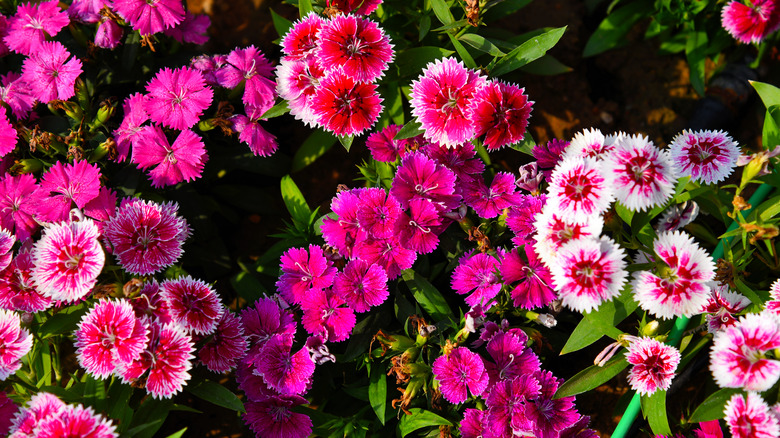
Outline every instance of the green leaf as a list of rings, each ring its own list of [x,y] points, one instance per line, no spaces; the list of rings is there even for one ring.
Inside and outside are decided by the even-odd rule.
[[[524,72],[537,75],[548,76],[562,74],[572,72],[572,68],[564,64],[556,58],[549,55],[545,55],[540,58],[520,68]]]
[[[658,435],[671,436],[672,434],[668,422],[666,410],[666,391],[657,391],[649,396],[641,396],[641,402],[642,410],[648,421],[648,423],[654,434]]]
[[[756,81],[749,81],[753,87],[757,92],[761,98],[764,104],[768,109],[772,106],[776,105],[780,105],[780,88],[770,84]]]
[[[521,44],[499,60],[490,71],[491,76],[499,76],[508,73],[526,65],[531,62],[544,56],[560,39],[566,30],[566,26],[559,28],[555,28],[537,36],[532,37],[527,41]]]
[[[259,119],[267,119],[277,117],[285,114],[289,112],[289,108],[286,100],[282,100],[281,102],[268,109]]]
[[[447,25],[453,23],[455,20],[453,16],[447,3],[443,0],[429,0],[432,9],[434,13],[439,20],[442,24]]]
[[[106,400],[107,412],[107,417],[117,420],[118,428],[119,433],[124,432],[130,423],[133,416],[133,411],[128,408],[128,402],[133,392],[133,388],[128,384],[122,384],[119,378],[114,377],[109,387]]]
[[[47,319],[38,330],[38,334],[42,339],[56,335],[72,333],[76,328],[83,315],[87,312],[87,308],[85,304],[69,307]]]
[[[307,224],[311,215],[311,211],[305,200],[303,194],[289,175],[285,175],[281,180],[281,193],[286,207],[294,220],[302,224]]]
[[[594,325],[590,320],[583,318],[571,334],[569,338],[559,354],[563,355],[575,351],[577,351],[590,345],[599,340],[603,335]]]
[[[560,398],[579,394],[594,389],[608,381],[619,373],[629,365],[623,354],[618,354],[607,362],[603,367],[593,365],[581,371],[569,379],[560,386],[555,394],[554,398]]]
[[[140,438],[152,438],[160,427],[161,427],[173,404],[172,400],[167,399],[159,400],[152,398],[147,398],[138,409],[133,417],[129,430],[126,432],[126,436],[132,437],[136,436]]]
[[[707,33],[703,31],[692,31],[688,33],[685,51],[690,70],[690,80],[693,87],[700,96],[703,96],[705,92],[705,69],[706,51],[708,43]]]
[[[605,335],[615,339],[623,333],[615,327],[636,309],[638,305],[633,298],[633,294],[628,290],[630,286],[626,286],[623,290],[620,296],[611,301],[605,302],[596,310],[586,314],[572,333],[561,351],[561,355],[582,349],[595,342]]]
[[[195,385],[190,384],[185,387],[186,391],[202,399],[219,406],[239,412],[245,412],[244,406],[240,399],[232,392],[225,387],[215,382],[209,380],[205,380]]]
[[[780,105],[771,105],[766,111],[762,133],[762,143],[765,148],[771,148],[780,143]]]
[[[186,427],[168,436],[167,438],[181,438],[187,430],[188,428]]]
[[[298,0],[299,16],[302,18],[309,14],[309,13],[313,11],[313,7],[312,2],[311,0]]]
[[[368,397],[372,408],[383,425],[385,424],[385,416],[387,400],[387,378],[384,367],[381,363],[374,363],[371,371],[369,387],[368,388]]]
[[[249,303],[253,303],[262,297],[265,289],[258,279],[253,275],[247,272],[240,272],[230,279],[231,285],[238,295]]]
[[[531,156],[533,156],[533,149],[536,143],[533,137],[530,132],[526,131],[523,139],[518,143],[509,146],[513,149]]]
[[[383,95],[385,99],[387,116],[392,120],[392,122],[398,125],[403,125],[404,123],[403,96],[401,89],[395,81],[391,83],[388,83]]]
[[[430,411],[424,410],[420,408],[413,408],[408,410],[412,415],[403,415],[398,425],[398,430],[401,434],[402,438],[406,436],[410,433],[424,427],[437,426],[443,425],[451,427],[452,423],[446,419]]]
[[[641,19],[647,16],[653,9],[653,2],[648,0],[632,2],[615,10],[611,13],[601,22],[596,30],[589,38],[583,51],[583,56],[588,57],[619,47],[627,43],[626,36],[630,29]]]
[[[318,158],[326,153],[336,143],[337,138],[328,132],[321,130],[314,130],[296,152],[292,160],[291,169],[293,173],[299,171],[312,163]]]
[[[468,51],[452,34],[448,33],[450,39],[457,52],[467,68],[472,69],[476,69],[477,67],[476,63],[471,55]]]
[[[293,23],[285,18],[276,13],[272,8],[270,11],[275,30],[276,30],[279,37],[283,37],[289,30],[292,26]]]
[[[688,421],[690,423],[696,423],[714,420],[722,418],[725,405],[734,394],[744,393],[741,389],[735,388],[723,388],[713,393],[703,402],[695,410]]]
[[[489,2],[493,6],[486,6],[481,15],[482,20],[487,23],[506,17],[506,16],[515,12],[531,3],[532,0],[502,0],[499,2]]]
[[[421,129],[422,125],[415,121],[410,121],[404,125],[394,137],[394,140],[401,140],[411,138],[422,134],[425,132]]]
[[[458,39],[461,41],[482,52],[487,53],[493,56],[505,56],[505,53],[503,52],[491,42],[485,38],[477,34],[471,33],[467,33],[462,35]]]
[[[339,136],[337,137],[339,141],[346,150],[348,153],[354,140],[354,136],[350,135],[351,136]]]
[[[438,322],[443,320],[450,319],[454,320],[454,316],[452,311],[444,298],[438,290],[426,279],[411,269],[406,269],[401,275],[421,308]]]
[[[426,67],[428,63],[432,62],[438,59],[452,55],[453,51],[433,46],[423,46],[403,50],[398,52],[396,57],[395,64],[398,68],[400,77],[418,77],[422,69]]]

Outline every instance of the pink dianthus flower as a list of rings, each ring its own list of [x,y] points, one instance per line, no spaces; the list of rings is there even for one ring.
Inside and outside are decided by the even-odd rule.
[[[219,320],[216,328],[212,334],[208,336],[207,340],[199,350],[197,354],[200,361],[211,371],[217,373],[225,373],[236,367],[239,360],[245,356],[248,346],[247,338],[244,334],[244,330],[240,318],[226,309]]]
[[[481,358],[475,353],[464,347],[456,347],[447,355],[440,356],[433,362],[432,369],[435,379],[440,382],[439,389],[446,400],[454,404],[458,404],[467,400],[469,391],[473,396],[480,396],[488,386],[488,377]]]
[[[313,54],[317,46],[317,42],[318,34],[325,20],[315,13],[311,12],[306,16],[292,24],[288,32],[282,37],[281,44],[283,52],[288,60],[298,60],[306,58]]]
[[[117,155],[116,160],[121,162],[125,160],[129,153],[131,144],[135,141],[139,133],[143,128],[142,124],[149,120],[149,116],[145,108],[146,96],[139,93],[136,93],[127,97],[123,103],[123,108],[124,116],[118,128],[114,131],[114,135],[117,145]]]
[[[69,405],[65,407],[55,415],[50,415],[42,419],[36,427],[33,434],[37,438],[117,438],[118,436],[111,421],[104,417],[95,413],[91,407],[85,407],[79,404],[75,406]]]
[[[749,314],[742,317],[737,324],[720,331],[715,335],[710,355],[710,368],[716,383],[721,387],[742,388],[751,391],[765,391],[772,387],[780,377],[780,361],[765,355],[773,350],[780,347],[780,317],[768,312],[760,314]]]
[[[393,50],[388,38],[375,22],[369,19],[351,15],[337,15],[323,24],[317,35],[317,46],[314,52],[320,64],[328,70],[340,66],[346,75],[358,82],[373,82],[381,76],[393,58]]]
[[[304,328],[309,334],[320,335],[330,342],[338,342],[348,339],[356,322],[354,310],[346,306],[346,301],[330,289],[314,289],[306,293],[306,298],[300,303],[303,314],[301,320]]]
[[[684,130],[673,139],[669,149],[673,162],[674,167],[679,176],[690,176],[692,181],[700,181],[706,184],[720,183],[735,169],[741,150],[726,132],[705,130],[694,132]]]
[[[563,219],[567,221],[582,224],[590,221],[608,209],[614,198],[614,188],[604,171],[603,164],[591,158],[571,157],[560,162],[553,172],[548,189],[548,202],[553,210]]]
[[[347,263],[342,272],[337,273],[334,278],[333,291],[339,296],[356,312],[366,312],[373,306],[378,306],[386,300],[389,294],[387,282],[387,274],[381,266],[368,263],[360,259],[352,259]]]
[[[184,19],[178,24],[170,28],[164,29],[163,33],[173,38],[180,43],[192,43],[198,45],[205,44],[209,38],[207,31],[212,22],[207,14],[196,14],[186,11]]]
[[[153,122],[161,123],[162,125],[170,128],[182,130],[191,127],[197,123],[199,118],[212,102],[213,90],[205,83],[205,79],[200,71],[186,66],[172,70],[168,68],[164,68],[158,72],[156,76],[150,80],[146,87],[148,93],[145,103],[145,109]]]
[[[498,81],[488,81],[486,85],[478,89],[474,94],[473,99],[469,105],[467,111],[475,125],[475,131],[476,137],[485,134],[484,146],[489,150],[497,150],[507,145],[515,144],[523,140],[529,120],[533,102],[528,101],[528,97],[523,93],[524,89],[512,84],[508,84]]]
[[[293,411],[294,407],[309,403],[305,398],[293,395],[273,395],[258,401],[245,402],[246,412],[243,416],[246,423],[259,437],[270,438],[306,438],[310,436],[312,431],[312,420],[305,414]]]
[[[0,308],[22,312],[35,313],[50,308],[54,303],[53,299],[38,292],[32,279],[32,270],[34,266],[32,259],[31,249],[29,246],[19,251],[7,268],[0,273]]]
[[[452,277],[452,287],[454,291],[460,294],[472,293],[465,300],[471,307],[480,304],[487,308],[492,299],[497,295],[500,290],[502,285],[497,274],[499,267],[498,259],[486,253],[478,253],[462,257],[458,265],[453,272]]]
[[[53,37],[59,33],[62,28],[68,25],[70,21],[66,12],[60,9],[58,0],[51,0],[37,3],[30,2],[18,5],[16,14],[9,18],[8,23],[7,34],[3,39],[5,43],[12,51],[25,55],[31,55],[40,49],[41,44],[45,42],[46,37]]]
[[[662,343],[652,338],[645,337],[631,342],[625,355],[627,361],[633,366],[629,372],[628,379],[630,386],[641,395],[650,395],[659,390],[663,391],[669,388],[681,358],[679,351],[673,347]]]
[[[292,339],[277,335],[269,339],[263,349],[263,354],[257,357],[255,361],[257,368],[255,372],[261,375],[268,386],[278,392],[285,395],[296,395],[306,392],[316,365],[309,355],[308,351],[304,348],[295,353],[291,353]]]
[[[776,0],[750,0],[749,2],[737,1],[732,1],[724,7],[721,14],[723,27],[736,39],[742,43],[748,44],[753,43],[761,43],[765,37],[777,30],[780,25],[780,7]]]
[[[147,36],[175,26],[185,19],[185,12],[182,0],[113,0],[115,11],[143,36]]]
[[[442,222],[439,212],[434,203],[428,199],[414,198],[409,203],[409,216],[402,212],[396,223],[396,233],[399,239],[399,242],[407,248],[421,254],[427,254],[433,252],[439,244],[439,234],[442,230],[441,226]]]
[[[171,318],[187,332],[203,335],[211,334],[216,329],[222,314],[225,310],[215,290],[205,282],[187,276],[172,280],[166,280],[161,285],[161,296],[168,305]]]
[[[676,178],[668,152],[656,148],[648,138],[638,135],[622,137],[617,143],[615,149],[606,160],[607,168],[614,186],[616,199],[630,210],[635,211],[643,211],[650,208],[664,205],[674,193]]]
[[[780,436],[780,425],[777,417],[772,413],[771,409],[761,397],[759,394],[751,392],[746,395],[740,394],[734,394],[726,405],[724,410],[725,420],[728,425],[732,438],[775,438]]]
[[[265,157],[272,155],[278,148],[278,143],[276,137],[259,124],[262,114],[259,110],[253,107],[247,107],[248,115],[237,114],[231,117],[230,121],[232,122],[233,128],[239,135],[239,141],[247,144],[254,155]]]
[[[49,103],[55,100],[66,100],[75,95],[75,82],[82,72],[82,64],[80,60],[71,56],[67,49],[60,43],[56,41],[43,41],[33,53],[23,61],[22,72],[22,78],[29,85],[31,93],[35,98],[43,103]]]
[[[138,135],[133,145],[131,161],[137,164],[140,169],[152,169],[149,173],[149,177],[153,186],[158,188],[175,184],[186,181],[193,181],[201,176],[205,163],[208,158],[203,140],[191,130],[185,130],[180,133],[174,142],[170,144],[162,129],[157,125],[144,127]]]
[[[100,191],[100,181],[101,173],[97,165],[90,164],[86,159],[67,164],[58,161],[43,174],[40,186],[41,190],[49,195],[39,208],[39,216],[48,221],[54,222],[67,220],[73,203],[80,209],[84,208],[88,202],[97,197]]]
[[[479,217],[484,218],[494,218],[498,216],[507,208],[518,203],[518,198],[515,194],[516,189],[514,176],[507,172],[498,172],[495,176],[489,188],[487,187],[480,176],[464,183],[462,188],[464,202],[469,206],[473,208]]]
[[[326,288],[332,285],[337,270],[326,257],[320,246],[311,245],[307,248],[292,248],[286,251],[281,257],[280,264],[282,274],[276,284],[277,287],[283,298],[293,303],[298,304],[304,301],[307,291]]]
[[[1,76],[0,95],[0,100],[4,102],[11,110],[13,114],[17,119],[21,119],[27,117],[35,103],[35,99],[29,86],[26,81],[22,79],[20,74],[10,71],[7,75]]]
[[[510,292],[514,305],[526,309],[532,309],[545,306],[555,299],[556,295],[552,288],[552,277],[549,270],[540,259],[531,245],[525,245],[524,252],[527,262],[522,259],[518,249],[509,250],[502,258],[500,268],[504,283],[508,285],[517,282]]]
[[[382,110],[382,99],[377,92],[377,86],[374,84],[357,82],[346,74],[342,67],[328,72],[320,81],[311,103],[311,110],[317,121],[324,128],[339,136],[358,135],[375,124]]]
[[[29,352],[32,347],[33,339],[31,334],[25,329],[21,327],[21,319],[17,313],[0,308],[0,345],[2,345],[2,349],[0,349],[0,382],[6,379],[22,367],[21,359]]]
[[[460,196],[455,194],[455,188],[456,178],[453,172],[420,152],[412,152],[404,156],[393,180],[390,192],[400,203],[403,208],[408,208],[412,199],[418,198],[431,200],[441,212],[459,207]]]
[[[369,135],[366,141],[366,146],[375,160],[385,162],[394,162],[400,157],[404,157],[406,150],[407,140],[395,140],[394,137],[400,130],[402,126],[391,124],[379,131]]]

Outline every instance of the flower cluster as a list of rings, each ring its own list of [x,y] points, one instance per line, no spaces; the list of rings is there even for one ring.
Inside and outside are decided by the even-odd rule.
[[[35,437],[42,438],[71,437],[98,438],[115,438],[119,436],[113,423],[101,415],[95,413],[91,407],[85,407],[81,404],[75,405],[66,404],[54,395],[46,392],[42,392],[33,396],[26,406],[17,412],[12,420],[9,437],[18,438],[30,438]]]
[[[279,95],[287,101],[291,114],[308,125],[321,127],[339,136],[358,135],[375,124],[382,110],[382,100],[377,91],[376,81],[383,76],[394,56],[394,52],[388,37],[375,21],[359,15],[336,15],[327,19],[311,13],[294,24],[282,40],[283,57],[277,70],[277,88]],[[362,9],[371,6],[369,2],[363,4]]]

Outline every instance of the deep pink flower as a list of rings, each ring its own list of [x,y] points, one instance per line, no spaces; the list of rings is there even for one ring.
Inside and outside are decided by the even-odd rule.
[[[113,217],[116,213],[116,208],[117,196],[116,192],[109,188],[105,187],[101,187],[99,191],[98,196],[87,203],[84,208],[84,213],[86,216],[96,220],[101,231],[103,235],[103,222],[107,221]]]
[[[427,254],[433,252],[439,244],[439,228],[443,224],[438,210],[433,202],[428,199],[414,198],[409,203],[409,216],[402,212],[396,223],[396,233],[401,244],[407,248],[421,254]]]
[[[265,157],[272,155],[278,148],[278,143],[276,137],[261,126],[259,117],[261,116],[256,109],[249,107],[250,112],[249,116],[238,114],[231,117],[232,127],[239,135],[239,140],[247,144],[254,155]]]
[[[140,358],[129,365],[118,367],[117,372],[125,383],[137,383],[146,375],[146,390],[154,399],[169,398],[181,391],[185,383],[191,377],[188,371],[192,368],[193,350],[193,342],[190,336],[175,324],[170,323],[160,324],[155,322],[151,324],[150,339],[147,349],[142,353]]]
[[[143,36],[154,34],[175,26],[185,19],[185,12],[182,0],[113,0],[115,11]]]
[[[365,230],[369,236],[377,238],[386,238],[391,237],[394,233],[395,223],[401,213],[400,205],[396,199],[388,194],[383,188],[368,188],[360,192],[359,197],[360,201],[357,213],[358,222],[361,228]]]
[[[457,208],[461,196],[454,195],[456,178],[453,172],[419,152],[413,152],[404,156],[393,180],[390,192],[400,203],[404,209],[408,208],[412,198],[429,199],[440,207],[442,211]]]
[[[44,392],[40,392],[33,395],[30,400],[13,418],[9,438],[27,438],[33,436],[33,432],[38,424],[44,419],[58,414],[62,412],[66,409],[67,405],[53,394]]]
[[[439,389],[445,399],[451,403],[458,404],[467,400],[469,391],[473,396],[480,396],[488,386],[488,377],[481,358],[475,353],[464,347],[456,347],[447,355],[440,356],[433,362],[432,369],[435,378],[440,384]]]
[[[205,79],[200,71],[186,66],[173,70],[166,68],[161,69],[155,77],[150,80],[146,87],[148,93],[145,103],[145,109],[153,122],[161,123],[162,125],[170,128],[182,130],[191,127],[197,123],[199,118],[212,102],[213,90],[205,83]]]
[[[485,308],[489,307],[488,303],[497,295],[500,290],[502,285],[497,274],[499,267],[498,259],[486,253],[477,253],[470,255],[466,255],[462,257],[458,265],[453,272],[451,282],[453,290],[459,294],[463,294],[472,293],[464,300],[472,307],[478,304],[482,304]]]
[[[163,33],[173,38],[180,43],[192,43],[198,45],[204,44],[209,40],[208,29],[211,24],[209,16],[205,14],[194,14],[187,11],[184,18],[178,25],[163,30]]]
[[[417,256],[415,252],[409,249],[403,247],[395,236],[384,239],[378,239],[367,237],[359,241],[354,251],[354,257],[362,259],[371,264],[377,264],[383,268],[386,272],[389,280],[393,280],[399,276],[403,270],[411,268]]]
[[[141,319],[147,318],[161,324],[172,322],[168,304],[161,296],[161,289],[159,284],[155,279],[150,279],[143,284],[135,297],[130,300],[132,306],[137,317]]]
[[[540,366],[540,361],[530,348],[526,347],[527,337],[522,331],[513,333],[509,332],[500,332],[495,334],[488,343],[486,348],[488,353],[495,363],[485,361],[485,367],[490,379],[490,386],[496,385],[500,381],[513,380],[519,376],[528,375],[532,375],[538,371]]]
[[[531,195],[518,195],[516,203],[509,208],[506,220],[506,225],[515,235],[512,239],[513,243],[518,246],[525,245],[533,245],[535,242],[534,237],[537,231],[534,223],[539,212],[540,214],[547,200],[546,195],[542,194],[537,196]]]
[[[308,15],[293,23],[288,32],[283,37],[281,41],[282,50],[289,60],[299,60],[308,57],[313,54],[317,44],[317,36],[325,20],[315,13],[311,12]]]
[[[161,128],[156,124],[142,129],[133,145],[131,161],[137,164],[139,168],[146,170],[150,168],[149,176],[153,186],[158,188],[175,184],[186,181],[193,181],[201,176],[204,165],[208,158],[203,140],[191,130],[182,131],[171,146]]]
[[[91,219],[70,223],[64,222],[51,225],[45,229],[42,238],[36,242],[33,252],[34,267],[32,271],[32,278],[39,292],[55,300],[68,303],[77,301],[85,297],[95,285],[105,263],[105,254],[98,240],[99,234],[98,228]]]
[[[129,153],[131,146],[143,128],[142,124],[149,120],[149,116],[146,111],[145,106],[146,96],[139,93],[136,93],[127,97],[123,103],[123,108],[124,116],[120,125],[114,132],[114,136],[117,143],[117,155],[116,160],[120,162],[125,160]]]
[[[313,104],[321,80],[325,75],[325,71],[318,63],[314,57],[297,60],[282,59],[276,71],[277,83],[276,90],[280,97],[286,100],[291,114],[297,119],[310,126],[316,126],[317,118],[313,111]]]
[[[465,68],[462,63],[452,58],[444,58],[428,64],[418,79],[412,83],[410,102],[413,114],[422,126],[425,138],[445,146],[452,147],[470,140],[475,137],[475,126],[468,116],[468,106],[478,89],[486,83],[485,78],[478,73]]]
[[[123,28],[115,21],[111,19],[102,19],[99,24],[95,33],[94,44],[98,47],[108,49],[114,49],[121,43],[121,39],[124,34]]]
[[[513,175],[507,172],[498,172],[495,176],[489,188],[485,184],[480,175],[468,182],[464,183],[463,194],[463,198],[465,203],[473,208],[479,217],[488,219],[499,216],[503,210],[513,205],[517,204],[518,198],[515,194],[515,179]]]
[[[720,286],[713,289],[705,309],[708,331],[713,334],[726,327],[735,325],[738,321],[734,315],[745,309],[751,302],[747,297],[735,292],[729,292],[728,286]],[[765,302],[766,309],[771,310],[772,300]]]
[[[35,102],[35,99],[28,84],[22,79],[20,74],[10,71],[7,75],[1,76],[0,87],[0,98],[11,110],[13,114],[18,120],[28,116]]]
[[[621,290],[626,281],[627,276],[624,250],[608,237],[602,235],[601,240],[593,238],[582,238],[569,241],[560,248],[555,265],[550,268],[555,286],[564,305],[576,311],[586,313],[599,307],[602,302],[610,300],[620,295]]]
[[[338,342],[348,339],[356,322],[356,318],[353,309],[346,307],[346,301],[329,289],[313,289],[306,293],[306,298],[300,303],[303,314],[301,321],[304,328],[310,334],[323,336],[330,342]]]
[[[0,345],[2,345],[2,349],[0,349],[0,381],[6,380],[12,374],[22,367],[21,359],[31,350],[33,340],[32,335],[25,329],[21,327],[21,320],[17,313],[0,308]]]
[[[14,235],[7,230],[0,228],[0,271],[5,270],[11,263],[13,258],[12,247],[16,243],[16,239]]]
[[[502,259],[500,268],[504,283],[508,285],[517,282],[510,292],[514,305],[526,309],[532,309],[545,306],[555,299],[556,295],[552,287],[552,277],[549,270],[539,258],[534,249],[529,245],[525,245],[524,251],[526,262],[521,257],[518,249],[514,249],[505,253]]]
[[[5,392],[0,392],[0,435],[6,436],[9,434],[12,424],[12,420],[20,408],[10,399],[7,397]]]
[[[706,304],[710,293],[709,281],[715,276],[715,266],[708,254],[695,243],[692,238],[680,231],[660,233],[654,243],[654,249],[659,261],[664,263],[657,274],[647,271],[636,272],[633,284],[635,298],[643,309],[658,317],[668,319],[680,315],[690,316],[700,313]]]
[[[614,188],[611,182],[606,176],[601,163],[589,158],[572,157],[564,160],[556,167],[552,174],[548,189],[548,201],[552,210],[564,220],[580,224],[587,223],[608,209],[614,198]]]
[[[652,338],[645,337],[631,342],[625,355],[627,362],[634,366],[629,371],[628,380],[631,388],[641,395],[650,395],[659,390],[665,391],[669,388],[681,358],[680,353],[676,348],[662,343]]]
[[[375,11],[383,1],[381,0],[327,0],[326,3],[329,8],[334,9],[345,14],[368,15]]]
[[[526,409],[531,400],[539,396],[540,386],[534,374],[524,374],[514,379],[500,381],[492,387],[486,398],[485,403],[488,407],[486,428],[489,437],[494,438],[514,436],[514,431],[517,426],[528,422],[526,413]]]
[[[117,438],[118,436],[111,421],[95,413],[91,407],[85,407],[80,404],[76,406],[68,405],[55,415],[51,415],[41,419],[34,431],[35,438]]]
[[[4,156],[11,152],[15,149],[17,142],[17,133],[9,121],[4,108],[0,113],[0,157]]]
[[[263,349],[263,354],[256,358],[255,363],[257,367],[256,372],[261,375],[268,386],[280,393],[286,395],[295,395],[303,393],[308,387],[315,365],[305,348],[291,354],[292,339],[277,335],[269,339]]]
[[[770,408],[758,393],[749,392],[745,397],[743,394],[734,394],[726,405],[724,410],[725,420],[728,425],[733,438],[775,438],[780,436],[780,425],[776,416],[772,413]]]
[[[248,47],[235,49],[228,55],[226,64],[218,70],[216,75],[220,84],[227,88],[236,88],[243,80],[244,86],[243,101],[248,113],[250,107],[255,110],[253,118],[257,118],[273,106],[276,97],[275,84],[271,79],[274,71],[270,63],[261,51],[252,45]]]
[[[241,314],[241,322],[244,329],[244,333],[253,344],[264,343],[274,335],[280,335],[283,337],[292,337],[296,331],[296,322],[293,315],[290,311],[282,309],[277,301],[269,298],[260,298],[255,302],[253,307],[249,307],[244,309]]]
[[[22,79],[29,85],[31,93],[36,99],[44,103],[48,103],[55,100],[66,100],[75,95],[75,84],[78,77],[82,72],[82,62],[75,57],[71,58],[71,55],[63,45],[56,41],[43,41],[31,55],[24,60],[22,68]]]
[[[111,0],[74,0],[68,8],[67,12],[70,18],[85,23],[97,23],[101,18],[100,13],[101,9],[112,4]]]
[[[225,373],[236,367],[239,360],[245,356],[248,346],[247,338],[244,334],[244,330],[240,318],[230,311],[225,310],[222,315],[214,332],[208,336],[208,339],[198,351],[197,355],[199,359],[210,371],[218,373]]]
[[[219,82],[216,75],[227,62],[227,55],[221,54],[211,56],[207,55],[201,55],[194,57],[190,60],[190,66],[194,68],[202,73],[207,84],[213,86],[218,86]]]
[[[8,21],[5,15],[0,15],[0,57],[6,56],[10,51],[4,40],[8,33]]]
[[[394,137],[401,129],[400,125],[391,124],[379,131],[369,135],[366,141],[366,146],[375,160],[385,162],[395,162],[399,157],[403,157],[406,152],[407,140],[395,140]]]
[[[393,59],[393,51],[389,39],[373,20],[352,15],[336,15],[323,24],[317,35],[317,46],[314,52],[320,64],[328,70],[338,67],[342,67],[345,74],[358,82],[373,82],[382,76],[388,65]]]
[[[174,322],[180,326],[186,331],[201,335],[213,333],[225,309],[214,289],[205,282],[187,276],[172,280],[167,280],[161,283],[161,296],[169,306],[169,312]]]
[[[740,1],[732,1],[724,7],[721,14],[723,27],[736,39],[742,43],[748,44],[753,43],[761,43],[765,37],[777,30],[780,25],[780,5],[774,0],[751,0],[747,3]]]
[[[677,179],[673,169],[671,159],[667,152],[656,148],[648,138],[637,135],[631,136],[625,136],[618,141],[614,150],[606,160],[608,172],[614,185],[616,200],[632,211],[643,211],[650,208],[664,205],[674,193],[675,185]]]
[[[38,51],[47,37],[53,37],[59,33],[62,28],[68,25],[70,21],[66,12],[60,9],[58,0],[51,0],[46,2],[20,4],[15,15],[11,16],[8,21],[7,33],[3,40],[10,50],[25,55],[31,55]]]
[[[468,106],[467,113],[475,125],[475,136],[486,134],[484,144],[488,150],[497,150],[507,145],[515,144],[523,140],[529,120],[533,102],[529,102],[527,97],[524,93],[524,89],[512,84],[508,84],[500,81],[488,81],[485,86],[478,89],[474,94],[473,99]]]
[[[323,289],[332,285],[337,270],[325,256],[323,250],[319,246],[311,245],[307,249],[301,248],[291,248],[283,254],[280,261],[281,275],[276,285],[283,298],[288,301],[297,304],[303,302],[306,298],[306,294],[311,290]]]
[[[329,246],[333,247],[343,256],[348,257],[352,257],[355,244],[363,239],[365,232],[358,224],[357,213],[360,203],[359,198],[359,194],[363,189],[355,189],[351,190],[341,191],[331,200],[331,211],[337,215],[335,219],[326,215],[321,226],[324,240]]]
[[[113,373],[117,366],[127,365],[140,357],[148,342],[148,329],[136,316],[130,302],[126,300],[104,300],[99,301],[88,313],[83,316],[75,333],[76,342],[74,344],[77,350],[76,354],[80,365],[96,378],[104,379]]]
[[[358,135],[375,124],[382,110],[382,99],[377,92],[377,86],[374,84],[357,82],[346,74],[344,69],[338,68],[327,73],[320,81],[311,103],[311,110],[317,121],[323,128],[340,136]]]
[[[534,157],[540,169],[542,169],[545,178],[549,178],[553,169],[557,166],[558,162],[562,159],[562,155],[568,146],[570,142],[556,139],[548,141],[545,145],[535,145],[532,151]]]
[[[483,174],[485,167],[484,162],[480,159],[476,158],[476,150],[473,144],[467,142],[455,148],[450,148],[433,143],[429,143],[425,142],[421,135],[407,140],[417,144],[420,149],[425,155],[453,172],[459,180],[463,180],[472,175]]]
[[[705,130],[694,132],[685,130],[674,138],[669,148],[675,170],[679,176],[690,176],[692,181],[700,181],[706,184],[718,183],[724,180],[735,169],[741,150],[726,132]],[[780,8],[778,8],[778,20],[780,20]]]
[[[58,161],[43,174],[40,185],[42,191],[50,195],[44,202],[39,211],[47,211],[40,216],[51,222],[67,220],[73,203],[80,209],[84,208],[88,202],[97,197],[100,191],[100,181],[101,173],[99,167],[84,160],[66,164]]]
[[[768,311],[761,314],[749,314],[742,317],[737,324],[720,331],[715,335],[710,356],[710,368],[716,382],[720,387],[743,388],[750,391],[765,391],[774,385],[780,377],[780,361],[771,357],[767,357],[767,353],[780,347],[780,318]]]
[[[561,431],[574,424],[580,417],[574,406],[574,396],[554,398],[560,382],[550,371],[540,371],[536,376],[541,388],[538,397],[533,398],[526,406],[526,412],[529,422],[533,425],[531,429],[520,427],[527,431],[531,431],[540,438],[553,438],[558,436]]]
[[[370,264],[360,259],[352,259],[347,263],[342,272],[337,273],[334,278],[333,290],[335,294],[342,298],[355,312],[367,312],[373,306],[381,305],[387,298],[389,294],[387,282],[387,275],[380,265]]]
[[[699,429],[693,429],[696,438],[723,438],[723,433],[719,422],[717,419],[699,423]]]
[[[250,401],[245,404],[246,412],[243,416],[246,423],[259,437],[270,438],[306,438],[310,436],[312,431],[312,421],[307,415],[291,410],[297,406],[309,403],[303,397],[292,395],[281,396],[275,395],[259,401]]]
[[[38,292],[32,279],[32,270],[34,266],[31,253],[31,248],[27,247],[19,251],[12,261],[9,267],[0,273],[0,308],[23,312],[35,313],[46,309],[52,306],[55,302],[49,297],[47,297]]]
[[[119,264],[129,273],[139,275],[148,275],[159,271],[175,263],[183,253],[182,245],[191,232],[185,219],[177,215],[178,204],[172,203],[157,204],[151,201],[130,198],[122,201],[114,216],[104,224],[104,233]]]
[[[485,435],[484,428],[485,411],[471,408],[467,408],[464,413],[464,417],[459,426],[459,431],[462,438],[480,438]]]

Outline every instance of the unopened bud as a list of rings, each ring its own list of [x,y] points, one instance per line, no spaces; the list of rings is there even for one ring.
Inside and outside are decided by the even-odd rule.
[[[22,174],[35,173],[39,171],[43,168],[43,164],[40,160],[34,159],[23,159],[16,162],[11,168],[11,172],[14,174]]]

